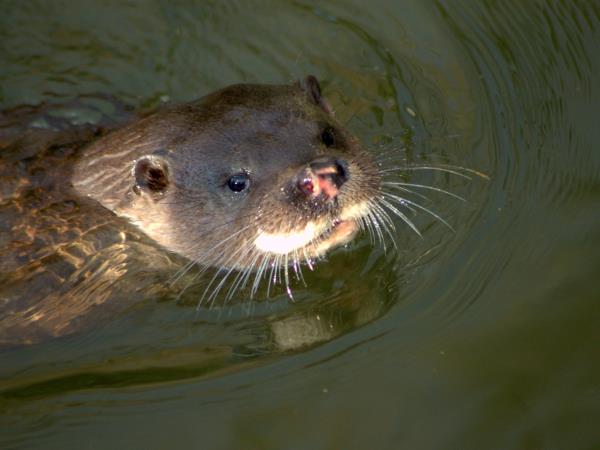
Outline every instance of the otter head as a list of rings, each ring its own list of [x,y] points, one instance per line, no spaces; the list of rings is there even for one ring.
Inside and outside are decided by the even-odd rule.
[[[199,101],[167,108],[98,140],[85,150],[76,168],[73,183],[78,192],[93,198],[118,215],[126,217],[162,246],[201,264],[246,270],[264,271],[267,266],[297,264],[317,258],[335,246],[348,242],[373,211],[379,188],[379,175],[369,155],[362,150],[357,140],[340,125],[323,97],[317,79],[309,75],[303,82],[289,86],[235,85],[210,94]]]

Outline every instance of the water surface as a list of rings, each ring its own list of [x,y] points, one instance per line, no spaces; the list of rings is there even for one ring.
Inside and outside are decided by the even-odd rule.
[[[447,221],[454,231],[421,210],[414,218],[422,238],[397,221],[396,249],[371,244],[367,236],[334,253],[294,287],[295,303],[278,291],[268,302],[244,303],[196,312],[194,299],[150,298],[90,332],[0,354],[0,441],[2,448],[413,448],[596,448],[600,443],[599,276],[600,260],[600,130],[596,123],[600,94],[600,9],[593,1],[413,2],[327,2],[177,2],[5,2],[0,20],[0,107],[7,109],[26,104],[61,105],[86,95],[109,94],[137,108],[150,109],[165,101],[188,101],[227,84],[241,82],[289,83],[309,73],[317,75],[337,114],[376,157],[392,165],[457,165],[486,174],[490,180],[470,174],[470,179],[444,172],[424,170],[397,173],[400,180],[439,187],[466,199],[466,203],[438,192],[421,192],[430,198],[422,203]],[[67,115],[81,121],[81,112]]]

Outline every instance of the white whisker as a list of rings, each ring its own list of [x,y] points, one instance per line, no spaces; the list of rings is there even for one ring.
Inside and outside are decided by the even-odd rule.
[[[466,199],[451,192],[438,188],[430,186],[412,183],[396,182],[385,181],[381,183],[383,185],[395,187],[401,187],[405,186],[421,188],[430,190],[442,193],[466,203]],[[424,197],[425,199],[429,200],[428,198],[408,189],[402,189],[412,193],[418,196]]]
[[[398,171],[408,171],[429,170],[438,171],[453,174],[469,180],[472,178],[468,176],[455,170],[449,169],[444,167],[426,166],[403,166],[405,167],[400,167],[381,170],[379,173],[382,174]]]
[[[418,236],[422,238],[422,234],[414,224],[407,216],[386,200],[385,199],[381,199],[381,203],[405,222]]]
[[[393,199],[397,201],[405,207],[409,207],[405,205],[407,203],[421,210],[426,212],[441,222],[454,232],[454,228],[445,220],[435,213],[427,208],[420,205],[407,199],[388,193],[383,193],[387,197]]]

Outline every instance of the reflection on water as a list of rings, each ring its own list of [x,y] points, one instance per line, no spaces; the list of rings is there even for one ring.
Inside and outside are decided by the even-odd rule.
[[[268,302],[242,303],[195,311],[194,295],[176,300],[170,295],[140,293],[141,304],[124,288],[115,318],[89,332],[0,354],[0,439],[3,448],[108,446],[161,448],[187,445],[193,440],[217,448],[282,448],[293,442],[304,448],[490,448],[590,448],[597,444],[595,426],[599,417],[597,344],[600,340],[597,290],[600,157],[595,148],[600,137],[594,113],[599,100],[598,7],[592,2],[404,2],[402,6],[383,1],[368,8],[361,4],[189,4],[145,3],[143,8],[118,4],[98,6],[37,2],[11,4],[0,19],[3,61],[0,71],[1,109],[44,102],[57,111],[74,98],[107,93],[139,108],[151,108],[166,99],[187,100],[231,82],[288,82],[309,73],[318,74],[337,114],[383,164],[422,166],[452,165],[478,170],[490,176],[489,181],[430,170],[402,171],[389,180],[437,187],[463,198],[465,202],[437,191],[418,190],[419,202],[449,223],[454,232],[423,211],[411,215],[423,238],[398,221],[395,248],[371,245],[367,236],[333,254],[295,287],[295,303],[278,294]],[[92,126],[107,115],[126,121],[127,114],[104,104],[99,115],[73,105],[57,116]],[[9,234],[27,236],[26,224],[2,228],[1,245]],[[0,210],[5,223],[14,216],[4,195]],[[2,283],[2,300],[16,293],[14,285]],[[14,119],[10,129],[27,136],[27,128]],[[2,160],[25,158],[27,154],[1,154]],[[16,182],[1,192],[24,189]],[[67,259],[50,261],[58,268]]]

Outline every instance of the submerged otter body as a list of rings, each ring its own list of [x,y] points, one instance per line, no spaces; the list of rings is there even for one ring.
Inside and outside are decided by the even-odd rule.
[[[102,304],[109,304],[113,292],[139,292],[128,288],[153,271],[153,267],[132,271],[131,260],[164,251],[165,257],[156,271],[170,270],[169,280],[185,260],[203,267],[217,267],[223,280],[235,273],[235,286],[246,285],[253,276],[251,295],[255,293],[262,278],[275,277],[289,289],[288,269],[310,264],[332,248],[349,241],[360,228],[383,221],[377,201],[380,179],[373,161],[354,138],[335,120],[315,78],[310,76],[292,86],[234,85],[211,94],[198,101],[166,108],[101,137],[89,145],[72,152],[75,163],[64,169],[71,182],[49,188],[46,197],[56,195],[63,200],[51,202],[63,228],[59,241],[50,239],[43,257],[2,263],[9,287],[0,292],[0,343],[33,342],[78,331],[94,320],[84,319]],[[58,254],[62,260],[52,272],[52,283],[39,296],[27,291],[22,299],[17,291],[49,267]],[[101,245],[86,237],[100,233],[109,236]],[[23,219],[12,224],[13,231],[28,221],[22,207]],[[11,243],[2,258],[16,248],[32,248]],[[63,208],[69,209],[69,196],[75,199],[75,206],[61,216]],[[210,293],[215,296],[222,284],[222,280]],[[21,339],[30,327],[37,331]],[[165,278],[152,286],[165,287]],[[119,307],[107,309],[109,315]],[[37,233],[33,225],[29,235]],[[5,204],[15,199],[3,198]]]

